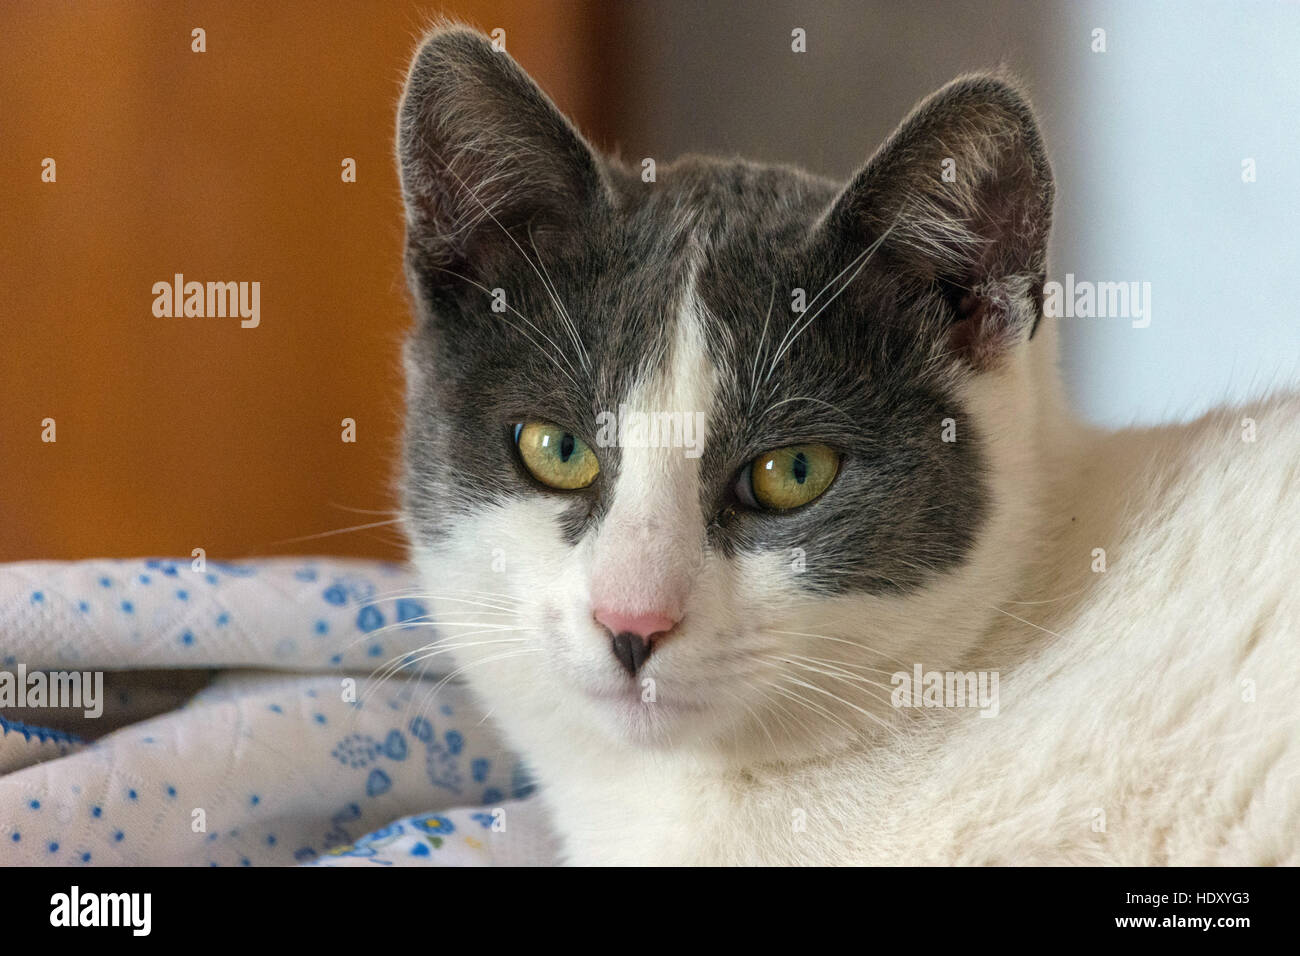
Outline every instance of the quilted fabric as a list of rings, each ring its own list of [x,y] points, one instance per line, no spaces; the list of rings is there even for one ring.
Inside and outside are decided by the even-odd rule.
[[[555,852],[520,761],[504,751],[461,686],[443,679],[448,666],[434,658],[418,676],[372,681],[372,671],[402,662],[436,635],[411,574],[397,565],[327,559],[276,559],[235,565],[162,560],[20,563],[0,567],[0,864],[57,865],[135,864],[250,865],[528,864],[550,862]],[[81,690],[74,707],[57,707],[51,689],[60,683],[65,691]]]

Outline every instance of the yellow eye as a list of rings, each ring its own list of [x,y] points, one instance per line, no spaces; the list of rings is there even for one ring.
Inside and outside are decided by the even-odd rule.
[[[515,439],[523,464],[537,480],[550,487],[563,490],[581,489],[591,484],[599,472],[599,463],[592,449],[578,437],[558,426],[537,422],[516,425],[514,431]]]
[[[772,510],[789,510],[811,502],[821,495],[836,476],[839,466],[839,455],[829,447],[819,444],[806,444],[786,447],[763,454],[754,460],[747,470],[754,504]],[[745,477],[742,473],[742,485]]]

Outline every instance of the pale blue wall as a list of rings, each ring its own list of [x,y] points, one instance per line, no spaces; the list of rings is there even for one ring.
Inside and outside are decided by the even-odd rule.
[[[908,2],[731,3],[714,0],[672,0],[666,3],[628,5],[630,24],[610,45],[632,106],[619,118],[619,143],[625,156],[669,157],[691,150],[792,161],[835,176],[846,176],[890,130],[914,101],[960,72],[1005,62],[1028,80],[1041,116],[1059,183],[1051,271],[1094,281],[1144,280],[1152,284],[1153,321],[1137,330],[1125,319],[1064,320],[1064,366],[1074,400],[1090,419],[1112,424],[1180,419],[1229,398],[1260,394],[1269,384],[1300,384],[1300,319],[1295,288],[1300,266],[1300,2],[1007,2]],[[791,54],[788,39],[794,25],[808,30],[808,53]],[[1090,51],[1092,28],[1107,30],[1107,53]],[[1258,182],[1241,183],[1242,158],[1257,162]]]
[[[1229,397],[1241,399],[1300,379],[1300,311],[1297,307],[1297,281],[1300,277],[1300,5],[1292,3],[1096,2],[1067,5],[1067,15],[1083,32],[1095,25],[1107,28],[1108,52],[1099,55],[1077,47],[1060,61],[1060,81],[1073,132],[1057,128],[1056,151],[1070,176],[1059,204],[1053,272],[1152,282],[1151,327],[1136,330],[1123,320],[1066,321],[1063,351],[1072,392],[1089,417],[1105,422],[1158,421],[1194,414]],[[1244,157],[1255,158],[1257,182],[1243,184],[1240,167]]]

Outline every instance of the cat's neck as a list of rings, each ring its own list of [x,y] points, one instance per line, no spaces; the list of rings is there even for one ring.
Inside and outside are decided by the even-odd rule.
[[[1078,582],[1072,571],[1077,543],[1090,535],[1070,509],[1104,433],[1079,420],[1068,402],[1058,365],[1058,325],[1045,317],[1034,336],[1004,367],[973,379],[964,398],[977,422],[988,467],[987,479],[994,504],[979,545],[972,552],[966,568],[952,576],[955,583],[935,585],[953,593],[944,604],[945,618],[938,627],[949,635],[950,659],[933,664],[941,669],[981,665],[1006,667],[1021,656],[1034,633],[1015,608],[1054,594],[1063,580]]]

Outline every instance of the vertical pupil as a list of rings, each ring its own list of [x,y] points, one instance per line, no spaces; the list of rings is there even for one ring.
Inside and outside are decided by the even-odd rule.
[[[792,470],[795,480],[800,484],[805,483],[808,471],[808,462],[804,453],[800,452],[795,457],[792,463]]]
[[[559,449],[561,461],[567,463],[575,450],[575,441],[573,436],[566,432],[562,437],[560,442]]]

